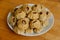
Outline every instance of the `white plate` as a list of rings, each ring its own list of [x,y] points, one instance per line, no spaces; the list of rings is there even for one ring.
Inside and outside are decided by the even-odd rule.
[[[43,29],[42,30],[40,33],[30,34],[22,34],[20,35],[29,36],[36,36],[41,35],[45,33],[51,29],[54,23],[54,17],[52,13],[50,14],[52,14],[49,20],[49,25]],[[11,12],[9,12],[7,18],[7,23],[11,30],[13,30],[12,26],[9,24],[8,20],[11,14]],[[27,4],[30,6],[35,5],[33,4]],[[20,5],[15,8],[18,8],[23,5]],[[48,11],[49,11],[47,8],[45,9]]]

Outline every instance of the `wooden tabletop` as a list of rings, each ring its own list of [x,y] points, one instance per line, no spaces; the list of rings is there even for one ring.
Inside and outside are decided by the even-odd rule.
[[[59,1],[56,0],[52,0],[54,1],[50,0],[0,0],[0,40],[60,40],[60,1],[58,0]],[[13,8],[18,5],[23,4],[27,4],[28,3],[41,4],[43,4],[45,6],[53,13],[54,17],[54,24],[52,28],[50,29],[52,30],[50,30],[46,33],[42,35],[31,37],[29,37],[27,36],[28,37],[24,36],[15,34],[11,29],[10,31],[10,28],[8,26],[6,20],[7,22],[7,16],[9,11],[13,9],[11,8]]]

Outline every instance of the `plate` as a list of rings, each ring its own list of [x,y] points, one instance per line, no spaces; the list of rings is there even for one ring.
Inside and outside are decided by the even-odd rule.
[[[54,17],[52,12],[51,12],[51,16],[49,20],[49,25],[48,26],[43,28],[39,33],[27,34],[25,33],[20,35],[27,36],[36,36],[41,35],[45,33],[50,30],[53,26],[54,22]],[[9,20],[8,22],[10,15],[11,17],[11,12],[9,12],[7,18],[7,23],[10,29],[13,31],[13,29],[11,25],[9,24]],[[23,5],[20,5],[16,7],[14,8],[18,8],[22,6]],[[28,4],[29,6],[33,6],[35,4]],[[47,7],[46,9],[48,11],[50,11]]]

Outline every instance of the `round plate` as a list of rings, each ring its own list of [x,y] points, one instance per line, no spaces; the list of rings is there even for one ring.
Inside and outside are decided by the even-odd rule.
[[[41,35],[45,33],[51,29],[54,23],[54,17],[52,13],[51,12],[51,16],[49,20],[49,25],[41,30],[40,33],[28,34],[24,33],[26,34],[22,34],[20,35],[29,36],[36,36]],[[9,20],[8,22],[10,15],[11,17],[11,12],[9,12],[7,18],[7,23],[11,30],[13,30],[12,26],[9,24]],[[33,6],[35,4],[28,4],[29,6]],[[23,5],[20,5],[14,8],[18,8]],[[49,11],[47,7],[46,9],[48,11]]]

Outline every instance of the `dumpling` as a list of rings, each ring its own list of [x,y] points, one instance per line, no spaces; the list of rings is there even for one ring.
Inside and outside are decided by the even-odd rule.
[[[47,20],[45,21],[43,21],[42,24],[43,27],[47,27],[49,25],[49,21]]]
[[[23,10],[22,7],[22,6],[18,8],[13,9],[15,10],[13,12],[12,10],[12,15],[18,19],[23,18],[25,18],[26,14]]]
[[[17,20],[18,19],[25,18],[26,14],[24,11],[20,11],[22,12],[18,12],[16,15]]]
[[[31,7],[32,6],[27,5],[23,5],[23,11],[24,11],[28,14],[31,10],[32,12]]]
[[[34,19],[35,20],[39,18],[39,14],[37,12],[33,11],[29,13],[28,18],[30,19]]]
[[[32,7],[32,11],[40,12],[43,8],[44,10],[44,7],[42,5],[38,4],[39,5],[33,5]]]
[[[31,9],[33,10],[31,11],[37,11],[37,5],[33,5]]]
[[[25,30],[21,29],[18,28],[18,34],[24,34],[25,32]]]
[[[43,28],[39,29],[35,28],[33,29],[34,33],[40,33],[40,32],[42,29]]]
[[[39,20],[42,21],[49,20],[50,14],[48,11],[44,10],[42,10],[39,14]]]
[[[20,34],[24,34],[25,30],[19,29],[16,25],[13,30],[15,33]]]
[[[18,27],[16,25],[13,30],[15,33],[18,33]]]
[[[24,29],[24,30],[28,28],[29,26],[29,19],[28,18],[24,18],[19,20],[18,20],[17,24],[18,24],[19,29]]]
[[[11,15],[9,19],[9,23],[10,23],[13,28],[16,23],[16,21],[17,19],[13,16]]]
[[[41,22],[38,20],[34,20],[30,22],[30,28],[35,28],[39,29],[42,28]]]
[[[31,34],[33,33],[33,29],[28,28],[27,30],[26,28],[26,33]]]

